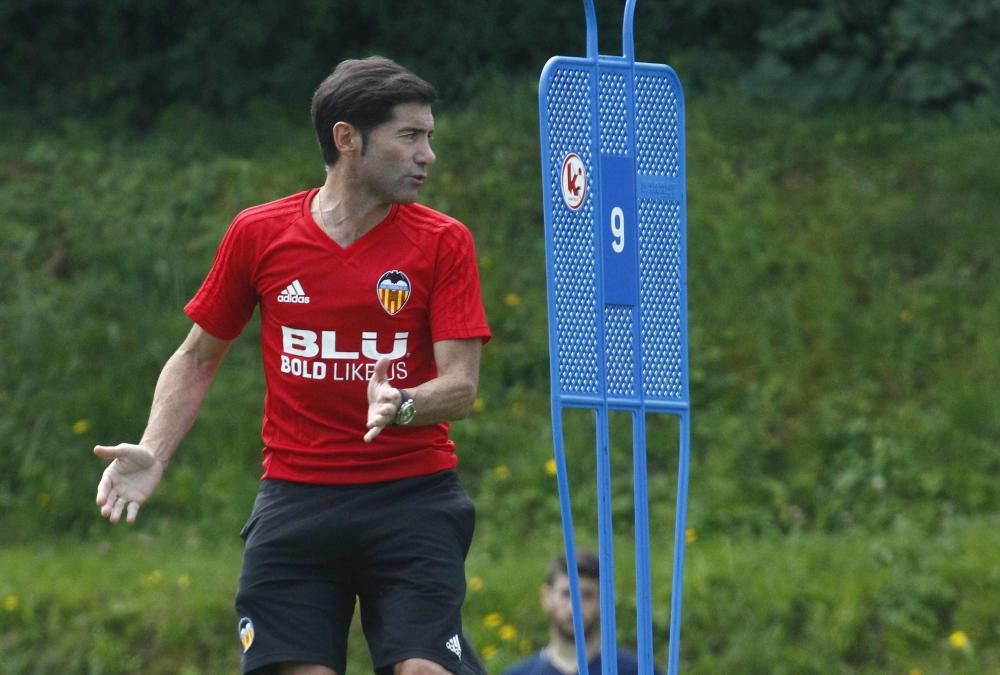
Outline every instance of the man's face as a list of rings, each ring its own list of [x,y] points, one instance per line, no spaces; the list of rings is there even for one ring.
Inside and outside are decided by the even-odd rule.
[[[541,601],[543,609],[550,617],[550,625],[558,631],[567,640],[574,640],[574,632],[571,595],[568,576],[560,574],[555,577],[551,585],[543,585],[541,592]],[[586,638],[592,635],[598,630],[600,618],[600,607],[599,584],[597,580],[580,576],[580,595],[583,627]]]
[[[434,121],[430,106],[418,103],[408,103],[395,106],[390,120],[374,128],[367,134],[360,158],[359,174],[362,181],[376,199],[389,203],[410,203],[416,201],[419,190],[427,176],[429,167],[437,159],[429,144],[434,132]]]

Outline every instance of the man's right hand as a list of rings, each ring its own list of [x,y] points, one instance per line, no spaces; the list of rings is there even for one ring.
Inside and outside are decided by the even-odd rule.
[[[104,472],[97,491],[96,503],[101,507],[101,515],[109,519],[110,523],[118,523],[124,511],[128,523],[134,523],[140,507],[152,494],[160,482],[165,466],[150,450],[142,446],[129,444],[120,444],[116,446],[95,446],[94,452],[97,456],[112,460]]]

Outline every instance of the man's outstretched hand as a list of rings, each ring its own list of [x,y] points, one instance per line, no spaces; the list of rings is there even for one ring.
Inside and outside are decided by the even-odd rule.
[[[128,524],[134,523],[141,505],[151,496],[160,482],[165,466],[150,450],[140,445],[120,444],[115,446],[95,446],[94,453],[98,456],[112,461],[105,470],[98,486],[96,502],[101,508],[101,515],[109,519],[110,523],[118,523],[124,511]]]

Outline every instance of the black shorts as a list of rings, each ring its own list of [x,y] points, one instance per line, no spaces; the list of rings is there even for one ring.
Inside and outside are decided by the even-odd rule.
[[[244,673],[267,673],[270,665],[287,662],[315,663],[332,668],[340,675],[345,674],[347,639],[357,597],[360,602],[362,625],[377,674],[390,673],[394,664],[409,658],[426,658],[459,675],[481,675],[486,672],[462,632],[461,609],[465,594],[464,562],[474,530],[475,509],[453,470],[432,475],[382,483],[357,485],[314,485],[265,479],[244,530],[245,550],[236,603]]]

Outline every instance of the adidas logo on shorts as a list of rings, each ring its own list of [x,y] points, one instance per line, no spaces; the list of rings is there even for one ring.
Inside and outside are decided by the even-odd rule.
[[[461,660],[461,646],[458,634],[456,634],[451,638],[447,641],[446,646],[449,650],[453,652]]]
[[[291,283],[278,295],[277,299],[279,303],[310,304],[310,297],[306,295],[300,282],[297,279]]]

